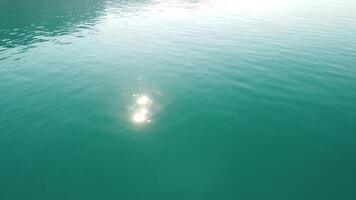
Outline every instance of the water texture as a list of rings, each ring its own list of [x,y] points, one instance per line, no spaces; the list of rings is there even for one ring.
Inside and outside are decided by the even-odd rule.
[[[0,199],[5,200],[69,200],[110,199],[133,200],[238,200],[270,199],[275,200],[352,200],[356,198],[356,2],[352,0],[97,0],[0,0]]]

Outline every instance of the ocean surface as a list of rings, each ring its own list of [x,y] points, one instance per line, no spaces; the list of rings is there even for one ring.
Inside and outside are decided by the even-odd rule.
[[[42,0],[0,0],[0,200],[239,200],[356,200],[356,1],[351,0]]]

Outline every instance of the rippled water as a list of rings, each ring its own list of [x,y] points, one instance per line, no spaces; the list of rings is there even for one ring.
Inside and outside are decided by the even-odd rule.
[[[166,199],[203,199],[284,199],[356,199],[356,1],[349,0],[141,0],[0,0],[0,199],[87,199]]]

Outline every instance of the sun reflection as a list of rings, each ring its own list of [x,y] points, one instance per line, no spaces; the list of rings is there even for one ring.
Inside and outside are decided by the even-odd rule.
[[[146,95],[137,95],[137,97],[135,100],[135,105],[133,106],[132,121],[137,124],[148,123],[150,122],[150,115],[151,117],[150,109],[149,109],[152,104],[153,101]]]
[[[137,100],[137,104],[142,105],[146,105],[150,100],[147,96],[143,95],[144,96],[140,96]]]
[[[142,123],[147,121],[147,117],[146,114],[145,114],[138,112],[139,113],[134,113],[133,118],[132,118],[135,123]]]

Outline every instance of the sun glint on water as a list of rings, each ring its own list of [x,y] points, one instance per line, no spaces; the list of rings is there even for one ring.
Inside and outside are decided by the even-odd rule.
[[[150,122],[149,115],[150,117],[150,113],[149,109],[151,105],[152,101],[147,95],[139,95],[135,102],[134,109],[134,111],[132,115],[132,121],[137,124],[140,124]]]

